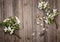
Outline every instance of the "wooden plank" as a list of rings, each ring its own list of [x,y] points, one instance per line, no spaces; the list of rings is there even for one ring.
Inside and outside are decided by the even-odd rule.
[[[19,12],[18,12],[18,9],[19,7],[18,7],[19,1],[17,0],[13,0],[12,3],[13,4],[12,7],[13,7],[13,15],[19,18],[18,16],[19,16]],[[19,36],[19,30],[15,32],[16,35],[13,35],[15,39],[12,38],[12,40],[14,40],[14,42],[19,42],[19,40],[17,36]],[[16,14],[18,14],[16,15]],[[16,35],[18,35],[16,36]]]
[[[29,15],[28,11],[29,13],[29,8],[27,7],[29,7],[28,3],[29,5],[28,1],[30,0],[23,0],[23,11],[24,23],[24,34],[23,32],[24,38],[24,42],[28,42],[26,41],[30,42],[26,39],[28,38],[27,35],[28,37],[27,33],[28,31],[27,32],[28,28],[28,20],[27,22],[28,18],[28,13]]]
[[[39,20],[40,23],[39,23],[39,25],[37,25],[37,36],[40,37],[37,39],[37,42],[47,42],[47,32],[43,30],[45,27],[46,24],[43,21]],[[39,15],[39,18],[42,18],[45,14],[43,11],[39,9],[37,10],[37,15]],[[38,0],[38,2],[41,2],[42,0]],[[47,0],[44,0],[44,1],[47,1]],[[41,26],[42,23],[42,26]],[[38,21],[38,20],[37,20]]]
[[[48,39],[45,39],[49,42],[57,42],[56,39],[57,39],[56,36],[56,32],[57,32],[55,23],[54,23],[50,25],[47,30],[47,35]],[[56,7],[55,0],[49,0],[50,6],[51,4],[51,9],[52,9]]]
[[[27,21],[27,28],[28,26],[27,31],[27,42],[32,42],[32,33],[33,35],[32,30],[32,17],[33,19],[32,14],[32,1],[34,0],[28,0],[27,6],[24,7],[27,7],[28,6],[27,10],[28,8],[27,12],[28,10],[27,14],[28,12],[27,16],[28,20],[27,18],[28,23]]]
[[[3,0],[0,0],[0,22],[2,22],[3,18]],[[0,27],[0,42],[4,42],[4,36],[3,27]]]
[[[42,1],[40,0],[36,1],[38,0],[3,0],[5,1],[1,0],[0,3],[0,21],[1,21],[6,18],[10,16],[17,16],[20,20],[21,21],[20,28],[16,33],[20,38],[21,36],[21,39],[18,39],[18,37],[9,35],[10,34],[6,34],[2,31],[4,30],[0,28],[0,32],[1,30],[0,35],[0,42],[60,42],[60,22],[59,24],[60,19],[58,18],[60,18],[60,14],[58,16],[56,20],[56,21],[58,25],[58,29],[56,29],[56,27],[55,23],[54,23],[49,26],[48,26],[47,30],[47,34],[42,36],[41,36],[38,34],[43,32],[42,28],[43,29],[41,26],[42,21],[40,21],[35,17],[38,15],[41,17],[43,14],[43,12],[38,9],[37,6],[38,1]],[[55,7],[54,3],[55,5],[55,0],[48,0],[51,5],[52,9],[53,8]],[[60,4],[60,0],[57,0],[57,4],[58,12],[60,13],[59,10],[60,12],[60,6],[59,6]],[[40,23],[39,25],[35,24],[37,23],[38,20]],[[46,41],[43,40],[45,39]],[[4,5],[4,6],[3,7],[3,5]],[[2,10],[2,8],[3,8],[3,9]],[[45,38],[44,37],[45,35]],[[56,36],[57,36],[57,37],[56,38]],[[47,37],[47,38],[46,39],[46,37]]]
[[[33,26],[32,31],[33,35],[32,38],[32,42],[36,42],[36,6],[35,8],[36,4],[35,6],[36,2],[35,4],[36,0],[31,1],[33,2],[32,9],[32,14],[33,12],[32,17],[33,17],[32,20],[32,25],[33,23],[32,28]]]
[[[24,42],[32,42],[32,36],[31,38],[32,32],[32,22],[31,18],[32,20],[32,15],[31,11],[32,11],[31,7],[32,3],[31,5],[32,0],[23,0],[23,11],[24,23],[24,34],[23,32],[24,38]]]
[[[13,12],[12,3],[13,0],[4,0],[3,7],[3,14],[4,18],[3,16],[4,19],[10,16],[13,16]],[[11,39],[13,38],[11,35],[7,34],[4,33],[4,42],[13,42],[15,41]]]
[[[23,0],[19,0],[18,8],[19,6],[18,10],[19,14],[18,15],[21,22],[20,27],[19,36],[21,37],[20,42],[23,42],[24,38],[23,40],[24,36],[23,34],[24,30],[23,32],[24,26],[24,22],[23,11]]]
[[[13,4],[15,5],[13,5],[14,11],[14,16],[17,16],[20,20],[21,21],[19,30],[15,32],[17,33],[16,34],[21,38],[15,37],[16,38],[14,42],[18,42],[16,41],[21,42],[23,42],[23,39],[24,35],[23,34],[24,30],[23,32],[24,27],[23,20],[24,22],[23,13],[23,0],[14,0]]]
[[[53,29],[53,42],[57,42],[57,31],[58,27],[56,19],[58,18],[56,16],[55,21],[55,23]],[[57,7],[56,0],[51,1],[53,2],[53,6],[52,4],[54,10],[55,7],[57,10]]]
[[[57,34],[57,42],[60,42],[60,0],[56,0],[57,3],[56,4],[59,15],[57,16],[56,21],[58,25]]]
[[[38,18],[42,18],[43,16],[43,11],[38,8],[38,3],[42,1],[43,0],[39,0],[35,2],[36,4],[37,9],[35,10],[37,11],[36,16],[37,16],[36,20],[36,42],[44,42],[44,35],[41,36],[41,35],[43,32],[43,26],[41,26],[41,23],[43,25],[43,21],[42,21]],[[39,23],[38,25],[37,23],[38,21]]]

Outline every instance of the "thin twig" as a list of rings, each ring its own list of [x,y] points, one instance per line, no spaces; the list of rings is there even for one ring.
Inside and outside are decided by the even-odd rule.
[[[14,32],[14,36],[19,37],[17,38],[21,39],[21,37],[15,33]]]

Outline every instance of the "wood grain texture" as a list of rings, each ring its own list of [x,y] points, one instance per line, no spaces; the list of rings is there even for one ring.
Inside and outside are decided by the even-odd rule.
[[[3,0],[0,0],[0,23],[3,19]],[[4,36],[3,27],[0,27],[0,42],[4,42]]]
[[[60,0],[56,0],[57,4],[56,4],[59,14],[56,19],[57,25],[58,23],[57,35],[57,42],[60,42],[60,7],[59,3],[60,5]]]
[[[44,35],[40,36],[40,33],[43,33],[43,26],[42,28],[41,23],[43,23],[43,21],[41,21],[36,17],[38,16],[42,17],[45,13],[41,10],[40,10],[36,7],[38,6],[38,2],[43,1],[41,0],[0,0],[0,22],[4,20],[6,18],[10,16],[14,16],[12,17],[16,16],[20,19],[21,23],[20,24],[19,30],[15,32],[20,38],[20,39],[14,35],[5,34],[3,31],[4,27],[1,28],[0,26],[0,42],[60,42],[60,14],[56,17],[56,20],[55,18],[57,25],[58,23],[58,29],[56,29],[56,24],[54,23],[50,25],[47,25],[46,29],[48,30],[45,32],[44,31]],[[59,13],[60,13],[60,4],[60,0],[44,0],[47,1],[50,3],[51,6],[51,10],[53,8],[57,8]],[[37,22],[39,22],[39,25],[37,25]],[[44,25],[45,25],[45,24],[44,23]]]

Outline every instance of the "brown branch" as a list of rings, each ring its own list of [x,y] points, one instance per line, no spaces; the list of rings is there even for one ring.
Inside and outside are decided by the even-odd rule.
[[[20,39],[21,39],[21,37],[15,33],[14,32],[14,36],[15,36]]]

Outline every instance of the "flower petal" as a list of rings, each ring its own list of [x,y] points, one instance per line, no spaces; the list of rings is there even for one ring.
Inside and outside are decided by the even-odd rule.
[[[11,31],[11,27],[9,25],[8,30],[9,31]]]
[[[14,29],[13,28],[10,32],[10,34],[13,34],[14,33]]]
[[[18,17],[15,16],[16,19],[18,24],[20,24],[20,19],[19,21]]]
[[[9,20],[9,18],[8,18],[3,21],[4,22],[5,22]]]
[[[9,30],[7,29],[9,28],[5,27],[4,30],[6,32]]]

